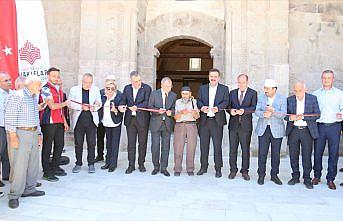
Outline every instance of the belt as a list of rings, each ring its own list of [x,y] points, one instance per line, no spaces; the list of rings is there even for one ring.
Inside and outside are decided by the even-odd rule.
[[[306,129],[308,127],[306,126],[294,126],[295,129],[300,129],[298,130]]]
[[[318,123],[321,125],[327,126],[331,126],[336,124],[340,122],[334,122],[332,123]]]
[[[18,127],[16,128],[20,130],[31,131],[36,131],[37,129],[37,127]]]
[[[207,119],[215,119],[215,117],[210,117],[206,116]]]
[[[194,121],[185,121],[181,122],[175,122],[178,124],[196,124],[196,122]]]

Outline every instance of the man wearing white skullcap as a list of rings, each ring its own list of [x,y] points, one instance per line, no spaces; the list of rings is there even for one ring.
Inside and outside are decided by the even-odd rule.
[[[284,118],[287,112],[287,101],[285,97],[277,93],[277,83],[272,79],[266,79],[264,85],[264,91],[265,93],[259,96],[255,114],[259,117],[255,132],[258,136],[258,141],[259,145],[258,152],[258,184],[263,185],[264,183],[264,178],[266,174],[266,166],[267,156],[269,151],[269,147],[271,144],[271,180],[278,185],[282,185],[282,181],[278,178],[280,159],[280,152],[282,141],[283,136],[285,136],[285,131]]]

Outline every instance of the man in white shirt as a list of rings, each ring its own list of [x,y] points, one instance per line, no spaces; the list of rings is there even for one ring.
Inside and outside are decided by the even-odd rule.
[[[7,101],[8,96],[12,93],[11,89],[12,85],[11,79],[9,74],[2,72],[0,72],[0,169],[2,169],[2,179],[4,180],[8,180],[9,178],[10,167],[8,155],[8,151],[6,134],[5,127],[5,121],[4,117],[5,113],[5,109]],[[0,187],[4,187],[4,183],[0,180]],[[0,196],[3,195],[0,191]]]
[[[203,85],[200,87],[198,95],[197,105],[200,110],[200,137],[201,163],[201,167],[197,174],[198,175],[202,175],[207,172],[210,140],[212,138],[214,149],[214,158],[216,174],[214,176],[218,178],[222,176],[221,169],[223,165],[222,154],[222,149],[223,127],[227,122],[225,110],[229,104],[229,88],[224,85],[219,83],[220,75],[220,71],[217,69],[211,69],[209,72],[209,84]]]
[[[343,92],[337,88],[333,87],[334,77],[334,72],[331,70],[325,70],[322,74],[322,88],[317,90],[312,94],[317,97],[321,114],[320,118],[317,120],[318,124],[319,134],[319,138],[315,140],[314,149],[314,177],[312,181],[314,185],[317,185],[320,181],[322,173],[322,158],[325,148],[327,140],[328,142],[328,152],[329,156],[328,161],[328,172],[326,177],[327,181],[327,184],[330,189],[336,189],[334,182],[335,178],[337,174],[337,166],[339,155],[339,148],[341,132],[341,126],[343,111]]]
[[[319,137],[316,120],[320,117],[320,112],[317,100],[317,98],[313,95],[306,93],[306,89],[305,84],[301,82],[297,82],[294,86],[294,91],[295,95],[288,97],[287,102],[287,113],[290,114],[285,117],[287,124],[286,134],[288,138],[290,162],[292,169],[292,179],[287,183],[290,185],[294,185],[300,182],[299,159],[300,152],[301,150],[302,159],[303,173],[304,185],[309,189],[313,189],[310,175],[312,168],[312,162],[311,158],[312,154],[313,140]]]

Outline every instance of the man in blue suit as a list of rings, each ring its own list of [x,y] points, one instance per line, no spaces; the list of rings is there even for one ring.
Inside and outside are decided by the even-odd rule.
[[[287,122],[286,134],[288,138],[290,162],[292,169],[292,179],[288,183],[290,186],[300,182],[299,177],[300,177],[299,164],[300,146],[301,144],[301,149],[303,172],[304,185],[309,189],[313,189],[310,175],[312,168],[312,163],[311,158],[314,138],[315,139],[319,137],[318,127],[316,121],[320,116],[320,112],[318,102],[316,96],[306,93],[305,83],[299,82],[294,85],[294,91],[295,95],[288,97],[287,102],[287,113],[292,115],[288,115],[284,118]],[[303,114],[313,114],[313,116],[303,116]]]
[[[266,79],[264,85],[264,91],[265,93],[259,96],[255,114],[259,117],[255,131],[258,136],[258,141],[259,145],[258,152],[258,176],[259,174],[258,184],[263,186],[266,173],[266,162],[270,144],[271,144],[271,180],[278,185],[282,185],[282,181],[278,178],[280,159],[280,152],[283,136],[285,136],[285,131],[284,118],[287,112],[287,101],[285,97],[277,93],[277,85],[275,81],[271,79]]]
[[[140,74],[136,71],[131,71],[130,76],[131,84],[125,86],[123,93],[123,97],[121,105],[127,105],[128,108],[126,109],[124,121],[126,128],[128,140],[128,155],[129,165],[126,171],[126,174],[130,174],[135,170],[136,150],[136,142],[138,137],[138,163],[140,172],[145,172],[146,170],[145,166],[144,166],[146,154],[149,125],[150,117],[150,113],[146,111],[138,111],[137,107],[138,108],[147,108],[148,106],[149,98],[152,90],[150,86],[146,84],[142,83]]]
[[[220,75],[220,71],[217,69],[211,69],[209,72],[209,79],[210,83],[200,87],[198,95],[197,105],[200,110],[200,140],[201,162],[201,168],[196,175],[202,175],[207,172],[208,164],[209,147],[210,143],[210,138],[212,138],[214,149],[214,157],[216,174],[214,176],[218,178],[222,176],[221,169],[223,165],[222,154],[222,146],[223,130],[223,126],[227,123],[225,110],[229,104],[229,88],[226,86],[219,83]]]

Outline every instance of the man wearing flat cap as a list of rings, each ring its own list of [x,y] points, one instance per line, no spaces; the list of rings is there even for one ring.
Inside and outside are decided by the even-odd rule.
[[[264,184],[264,178],[266,174],[266,166],[267,156],[269,151],[269,147],[271,144],[271,180],[278,185],[282,185],[282,181],[278,178],[280,159],[280,152],[281,148],[282,140],[285,135],[285,131],[284,118],[287,112],[287,98],[277,93],[277,86],[276,82],[272,79],[266,79],[264,85],[264,94],[259,96],[255,114],[259,117],[255,131],[258,136],[258,182],[259,186]]]
[[[175,117],[176,122],[174,130],[174,176],[180,176],[182,169],[182,164],[184,147],[187,140],[186,161],[186,170],[189,176],[194,176],[194,162],[195,152],[197,141],[198,130],[197,129],[196,120],[200,117],[198,108],[197,107],[196,100],[192,98],[191,94],[191,90],[189,86],[184,86],[181,90],[181,98],[176,101],[175,108]]]

